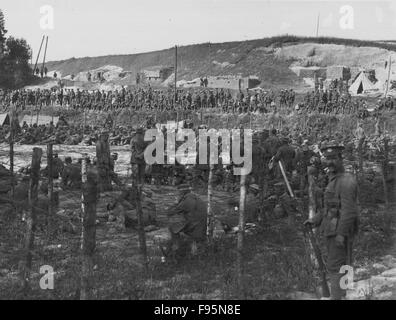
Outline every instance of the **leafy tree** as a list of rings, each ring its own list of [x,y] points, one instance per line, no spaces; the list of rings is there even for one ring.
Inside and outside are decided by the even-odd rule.
[[[0,9],[0,60],[4,52],[5,39],[6,41],[5,35],[7,32],[7,30],[5,28],[5,21],[3,12]]]
[[[26,84],[29,79],[31,75],[31,70],[29,65],[29,61],[31,53],[31,50],[25,39],[16,39],[12,37],[8,37],[6,41],[5,49],[5,56],[3,60],[5,65],[5,73],[8,77],[8,81],[6,81],[8,87],[17,88],[21,87]]]
[[[0,9],[0,87],[13,88],[19,88],[26,84],[31,76],[31,72],[29,64],[29,60],[31,55],[31,48],[24,39],[18,39],[11,37],[6,38],[5,22],[3,14]]]

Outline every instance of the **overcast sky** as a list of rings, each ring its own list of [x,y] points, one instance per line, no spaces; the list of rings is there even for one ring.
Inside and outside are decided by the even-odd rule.
[[[320,13],[319,35],[374,40],[396,40],[396,0],[378,1],[339,1],[327,0],[311,1],[291,0],[287,1],[261,0],[113,0],[109,1],[91,0],[1,0],[0,7],[5,16],[8,35],[25,38],[37,54],[43,34],[49,35],[48,60],[58,60],[72,57],[95,56],[111,54],[129,54],[169,48],[175,45],[182,45],[206,42],[221,42],[254,39],[283,34],[291,34],[309,36],[315,36],[317,18]],[[40,12],[40,8],[47,5],[53,7],[53,29],[42,29],[51,25],[51,19],[47,19],[49,11]]]

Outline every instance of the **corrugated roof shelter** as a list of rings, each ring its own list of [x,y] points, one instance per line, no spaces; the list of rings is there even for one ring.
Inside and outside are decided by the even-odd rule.
[[[10,125],[10,119],[8,113],[3,113],[5,114],[0,114],[0,126],[6,125]]]
[[[315,76],[318,78],[326,78],[326,68],[316,67],[318,66],[313,66],[311,67],[294,67],[293,66],[292,71],[296,73],[298,77],[303,78],[312,78],[312,80]]]
[[[56,126],[59,120],[59,117],[56,117],[41,115],[40,114],[37,120],[37,115],[25,115],[21,121],[20,124],[21,126],[26,120],[26,122],[28,125],[32,125],[37,123],[37,125],[46,125],[51,123],[49,122],[53,122],[54,126]]]
[[[327,69],[327,79],[332,79],[332,80],[336,79],[339,80],[339,79],[344,80],[350,80],[351,78],[351,69],[345,66],[329,66]]]

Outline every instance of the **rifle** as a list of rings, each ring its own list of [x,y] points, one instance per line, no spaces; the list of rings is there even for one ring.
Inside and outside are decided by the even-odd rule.
[[[312,246],[316,259],[318,263],[321,281],[322,293],[323,297],[330,297],[330,292],[326,278],[327,271],[317,239],[314,233],[310,224],[306,224],[305,227],[305,233],[309,240]]]
[[[294,200],[295,196],[292,190],[289,182],[287,178],[286,173],[284,169],[284,167],[281,160],[279,160],[278,163],[283,177],[287,187],[289,193],[292,199],[293,198]]]
[[[322,293],[323,297],[330,298],[330,292],[326,278],[327,271],[322,255],[319,244],[310,224],[306,224],[305,227],[304,234],[307,236],[312,247],[317,261],[318,263],[321,281]],[[283,177],[290,195],[292,199],[297,200],[292,190],[282,163],[283,162],[279,161],[279,166]],[[301,208],[299,208],[299,211],[302,212]]]

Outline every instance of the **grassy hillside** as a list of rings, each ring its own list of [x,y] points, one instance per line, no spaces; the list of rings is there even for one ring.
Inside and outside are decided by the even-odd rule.
[[[279,48],[306,43],[343,45],[353,47],[369,47],[396,51],[396,43],[390,42],[379,42],[345,39],[320,37],[316,38],[285,35],[281,36],[254,40],[222,43],[205,43],[179,47],[179,78],[184,79],[193,79],[197,77],[208,75],[219,75],[240,74],[244,76],[257,75],[263,80],[263,86],[296,86],[301,85],[301,81],[288,67],[296,60],[289,56],[280,56],[275,53]],[[159,65],[165,66],[174,64],[174,48],[157,51],[127,55],[115,55],[96,57],[72,58],[67,60],[48,62],[48,70],[58,70],[64,76],[98,68],[107,65],[115,65],[135,74],[141,69]]]

